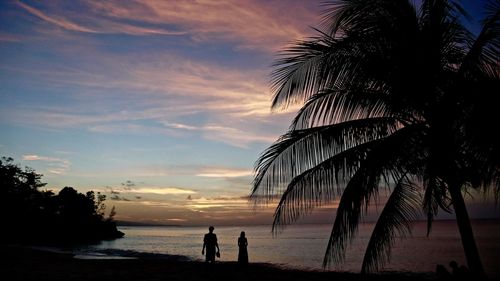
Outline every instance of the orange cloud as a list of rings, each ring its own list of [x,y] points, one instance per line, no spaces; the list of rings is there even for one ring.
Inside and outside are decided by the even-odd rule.
[[[200,198],[189,200],[186,205],[187,208],[194,210],[199,210],[212,209],[212,211],[216,211],[223,212],[227,211],[234,212],[238,210],[248,211],[250,208],[247,200],[243,198],[239,197],[237,198],[231,198],[231,200],[224,198]]]
[[[144,55],[139,58],[130,58],[118,55],[92,52],[87,54],[81,52],[80,57],[98,61],[94,69],[73,69],[66,66],[53,65],[39,70],[33,69],[28,70],[8,69],[25,75],[33,75],[40,79],[51,82],[50,87],[57,85],[66,86],[70,85],[104,92],[101,97],[116,92],[120,93],[119,99],[123,101],[130,99],[141,106],[138,110],[130,109],[117,112],[113,110],[104,110],[98,113],[82,111],[82,107],[76,108],[30,108],[22,111],[5,109],[0,114],[18,123],[35,123],[44,127],[59,129],[86,126],[91,132],[104,133],[126,132],[131,133],[153,133],[181,137],[187,134],[199,133],[205,138],[244,148],[255,142],[272,143],[277,136],[264,130],[256,131],[251,128],[263,122],[268,122],[271,117],[290,113],[270,114],[270,96],[266,81],[266,71],[239,69],[202,61],[193,61],[185,57],[158,54]],[[193,115],[201,112],[211,115],[211,119],[197,124],[188,124],[174,121],[181,116]],[[148,126],[130,123],[138,120],[150,120],[164,126]],[[78,99],[83,100],[94,100],[96,96],[88,94],[88,90]]]
[[[143,187],[139,188],[136,188],[128,190],[125,191],[128,193],[147,193],[165,195],[169,194],[174,195],[195,194],[196,192],[192,190],[178,188],[172,187]]]
[[[316,13],[305,7],[304,3],[289,1],[233,1],[229,0],[203,1],[180,0],[174,1],[151,0],[139,1],[105,1],[83,0],[81,5],[88,8],[71,15],[72,20],[67,19],[70,15],[53,3],[49,4],[45,3],[44,11],[33,7],[21,2],[17,2],[19,6],[30,13],[47,22],[69,31],[89,33],[121,33],[133,35],[186,35],[198,42],[225,40],[233,42],[238,48],[257,49],[268,51],[275,51],[291,41],[308,36],[312,31],[306,27],[316,22]]]
[[[15,2],[22,8],[41,19],[53,24],[57,26],[68,30],[89,33],[98,33],[97,31],[83,26],[70,21],[60,17],[50,16],[43,12],[19,1]]]
[[[231,168],[233,169],[225,168],[205,168],[196,176],[203,177],[227,178],[230,177],[242,177],[249,176],[253,175],[253,170],[245,169],[239,169]]]
[[[50,15],[40,10],[19,1],[17,1],[18,6],[24,9],[33,15],[47,22],[69,31],[88,33],[122,33],[132,35],[183,35],[185,32],[167,30],[165,29],[139,26],[118,22],[114,22],[88,14],[84,16],[96,26],[92,27],[89,27],[76,23],[65,18],[64,15]]]
[[[22,160],[27,161],[41,161],[47,163],[47,171],[50,173],[59,175],[64,174],[69,170],[71,164],[68,160],[52,157],[40,156],[35,154],[31,154],[29,155],[24,155],[22,156]]]
[[[275,50],[291,40],[301,38],[307,35],[308,31],[304,28],[310,23],[314,23],[314,14],[300,5],[295,5],[289,2],[277,1],[233,1],[229,0],[205,1],[171,1],[148,0],[140,2],[144,6],[143,13],[137,13],[124,9],[120,9],[116,7],[120,2],[108,2],[100,8],[116,17],[131,18],[159,23],[167,23],[179,25],[190,31],[197,40],[210,40],[214,37],[229,40],[236,40],[240,41],[239,47],[250,48],[257,48],[271,50]],[[286,9],[286,13],[282,12]]]

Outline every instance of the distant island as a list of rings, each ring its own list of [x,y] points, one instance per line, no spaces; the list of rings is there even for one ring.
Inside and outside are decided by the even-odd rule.
[[[103,240],[109,240],[123,237],[124,233],[117,230],[116,224],[113,218],[116,213],[114,207],[110,210],[109,215],[105,217],[105,195],[91,191],[83,194],[71,187],[65,187],[56,194],[49,190],[44,191],[38,190],[46,184],[41,182],[42,175],[29,168],[21,169],[12,158],[1,157],[0,162],[0,197],[3,201],[0,205],[0,218],[4,226],[1,235],[3,244],[15,243],[20,244],[72,244],[97,242]]]
[[[153,223],[149,222],[143,222],[129,221],[115,220],[116,225],[121,226],[135,226],[154,227],[180,227],[184,225],[172,224]]]

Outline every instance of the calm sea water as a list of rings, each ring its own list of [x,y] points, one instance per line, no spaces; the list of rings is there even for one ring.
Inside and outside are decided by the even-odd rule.
[[[215,232],[218,238],[221,249],[221,261],[235,261],[237,257],[237,239],[241,231],[245,231],[249,244],[248,249],[250,262],[260,262],[271,263],[283,266],[304,269],[322,269],[321,265],[331,229],[331,225],[291,225],[280,234],[273,237],[270,226],[226,227],[216,227]],[[430,237],[426,236],[426,223],[420,222],[414,224],[412,237],[398,240],[393,248],[391,261],[383,270],[389,270],[423,272],[434,271],[437,264],[447,264],[452,260],[456,260],[460,264],[464,264],[465,260],[456,224],[451,221],[436,221]],[[98,245],[79,249],[80,253],[91,255],[102,255],[102,253],[121,255],[133,252],[175,255],[181,255],[193,260],[203,260],[201,253],[203,236],[207,231],[207,227],[119,227],[125,233],[125,237],[117,240],[103,242]],[[475,221],[473,225],[476,238],[484,264],[489,275],[500,277],[500,269],[498,265],[500,258],[500,221]],[[373,224],[365,223],[360,228],[356,240],[348,249],[345,263],[329,270],[339,270],[359,272],[364,252]]]

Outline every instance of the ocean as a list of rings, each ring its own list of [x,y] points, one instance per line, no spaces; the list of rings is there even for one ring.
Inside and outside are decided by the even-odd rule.
[[[241,231],[245,231],[248,239],[248,250],[250,262],[269,263],[284,267],[303,269],[323,270],[322,262],[332,225],[291,225],[279,234],[273,236],[270,226],[220,226],[215,228],[221,250],[220,261],[236,261],[238,253],[237,239]],[[189,260],[203,260],[202,253],[203,235],[208,232],[208,227],[144,226],[125,226],[118,229],[125,233],[125,238],[109,241],[105,241],[97,245],[87,246],[74,250],[79,258],[114,258],[145,255],[161,256],[172,255]],[[465,260],[457,227],[455,221],[435,221],[430,237],[426,237],[426,222],[416,222],[413,226],[412,236],[397,240],[393,248],[391,261],[382,270],[389,271],[433,272],[437,264],[447,265],[452,259],[463,265]],[[473,222],[475,236],[486,271],[490,277],[500,277],[500,269],[498,265],[500,258],[500,220],[478,220]],[[364,252],[374,223],[364,223],[360,227],[356,238],[347,250],[345,263],[326,269],[359,272],[361,267]]]

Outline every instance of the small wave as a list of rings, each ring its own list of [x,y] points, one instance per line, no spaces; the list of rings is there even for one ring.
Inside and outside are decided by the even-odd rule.
[[[84,254],[76,254],[78,255],[74,255],[73,258],[78,259],[88,259],[92,260],[96,259],[100,260],[107,259],[114,259],[112,260],[121,259],[138,259],[134,257],[112,256],[100,255],[87,254],[83,255]]]

